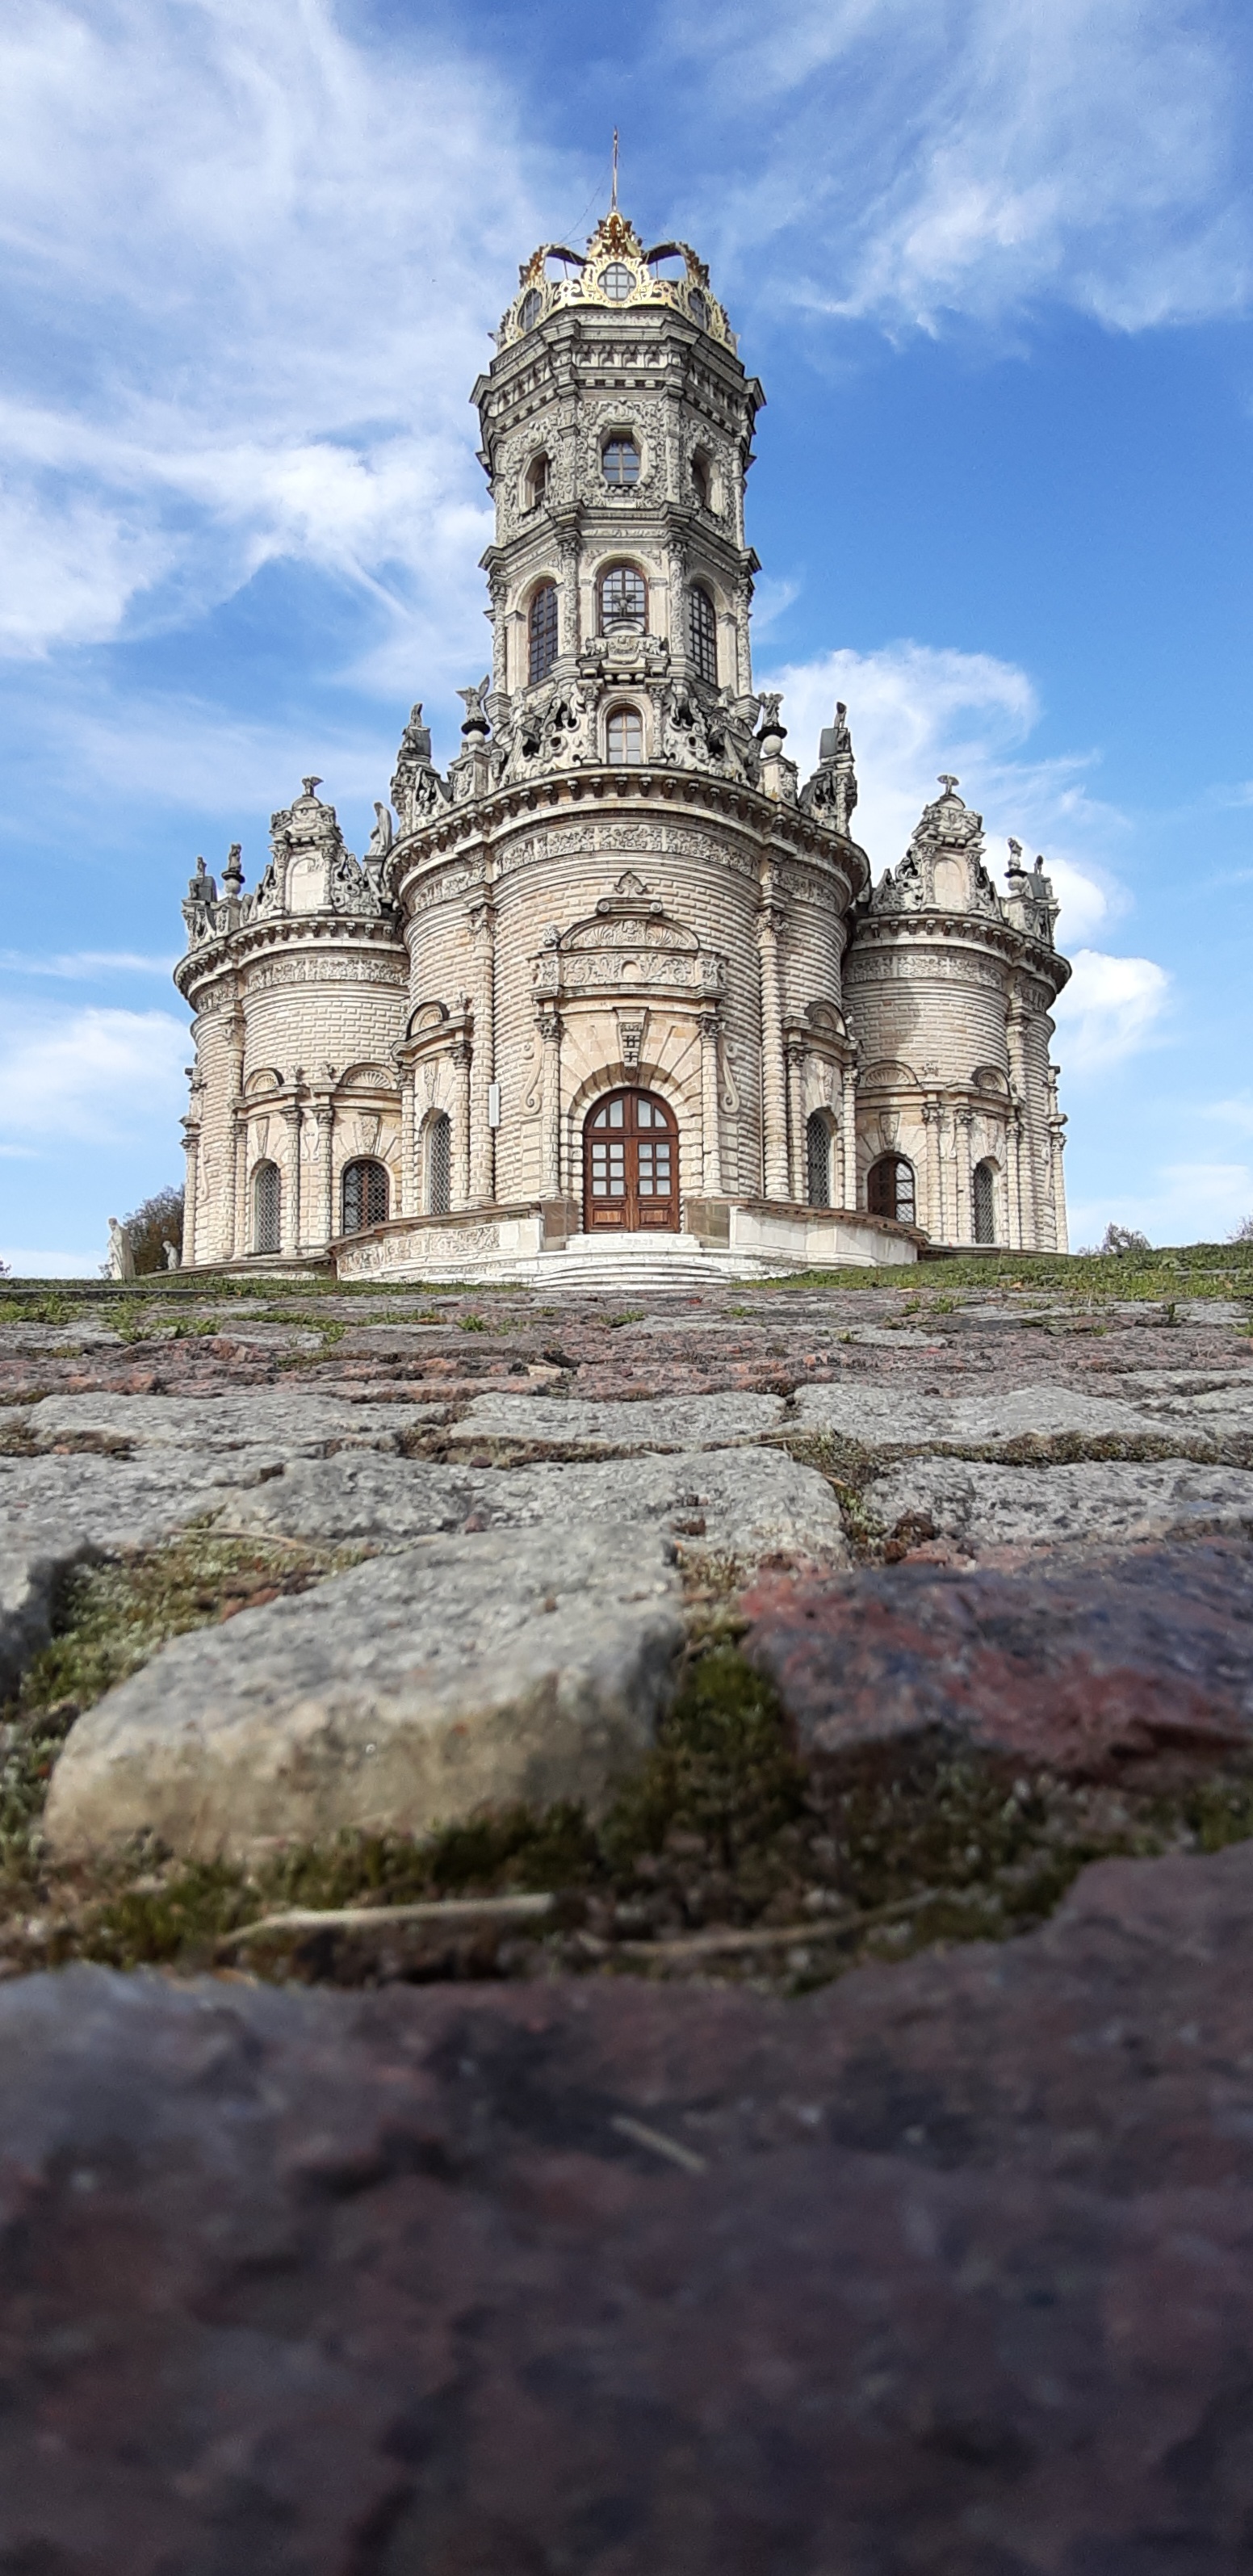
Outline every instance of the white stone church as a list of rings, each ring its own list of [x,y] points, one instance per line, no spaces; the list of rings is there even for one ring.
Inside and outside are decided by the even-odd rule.
[[[1062,1138],[1049,1011],[1070,970],[1055,948],[1052,884],[1012,843],[1004,894],[987,873],[981,822],[944,777],[901,862],[878,881],[851,828],[858,793],[845,708],[837,708],[806,781],[786,751],[779,697],[753,692],[750,616],[757,557],[745,539],[744,490],[762,387],[746,372],[703,263],[681,243],[647,249],[615,207],[581,254],[545,245],[528,262],[475,391],[497,531],[485,558],[493,628],[492,676],[465,690],[461,753],[441,775],[417,704],[365,858],[350,854],[315,776],[273,821],[270,859],[251,893],[233,846],[219,886],[200,860],[184,906],[188,945],[175,979],[196,1015],[186,1142],[185,1265],[329,1266],[341,1276],[612,1281],[763,1273],[853,1262],[912,1262],[926,1245],[1066,1249]]]

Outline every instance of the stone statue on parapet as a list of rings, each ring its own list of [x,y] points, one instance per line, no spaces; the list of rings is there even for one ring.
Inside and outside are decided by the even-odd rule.
[[[381,863],[388,855],[393,843],[393,825],[389,807],[375,799],[374,806],[376,821],[365,855],[367,862]]]
[[[485,702],[491,690],[491,677],[489,673],[480,683],[457,691],[466,709],[461,732],[468,736],[477,735],[486,736],[491,729]]]
[[[121,1281],[132,1281],[135,1276],[134,1257],[126,1230],[114,1216],[108,1219],[109,1245],[105,1271],[107,1277]]]
[[[195,871],[188,883],[188,901],[204,906],[217,901],[217,887],[215,878],[207,869],[203,855],[197,857]]]

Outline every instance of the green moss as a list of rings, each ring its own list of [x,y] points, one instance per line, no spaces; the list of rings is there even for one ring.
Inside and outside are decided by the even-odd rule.
[[[718,1644],[692,1664],[675,1703],[659,1729],[657,1744],[634,1781],[622,1790],[601,1831],[601,1845],[611,1871],[621,1871],[641,1852],[658,1853],[675,1831],[696,1836],[724,1870],[735,1871],[749,1852],[758,1852],[805,1811],[805,1774],[787,1747],[775,1692],[731,1644]]]

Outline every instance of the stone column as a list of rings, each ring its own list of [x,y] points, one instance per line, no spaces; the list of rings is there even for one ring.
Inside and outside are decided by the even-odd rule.
[[[559,1014],[552,1011],[539,1014],[536,1024],[542,1044],[541,1104],[541,1197],[547,1201],[561,1197],[561,1093],[560,1052],[562,1025]]]
[[[245,1035],[243,1011],[236,1007],[231,1016],[227,1031],[227,1077],[228,1099],[227,1137],[227,1168],[223,1217],[224,1249],[229,1256],[234,1254],[238,1245],[239,1219],[239,1157],[236,1149],[239,1123],[239,1102],[243,1094]]]
[[[927,1204],[924,1222],[932,1240],[942,1244],[946,1239],[944,1227],[943,1172],[941,1147],[942,1109],[938,1099],[928,1098],[924,1103],[923,1112],[926,1155],[926,1192]]]
[[[973,1241],[972,1198],[972,1137],[973,1113],[969,1108],[959,1107],[954,1114],[955,1148],[955,1242],[967,1245]]]
[[[1047,1069],[1048,1119],[1051,1189],[1054,1237],[1053,1248],[1059,1252],[1069,1251],[1063,1163],[1065,1115],[1059,1109],[1057,1088],[1060,1069],[1050,1063]]]
[[[702,1097],[702,1189],[706,1196],[720,1196],[722,1191],[719,1089],[719,1020],[716,1011],[706,1010],[700,1016]]]
[[[803,1045],[794,1041],[787,1044],[785,1050],[787,1089],[789,1163],[789,1195],[794,1203],[804,1203],[807,1199],[806,1147],[807,1143],[804,1110],[804,1072],[808,1053]]]
[[[1005,1136],[1006,1184],[1006,1232],[1008,1248],[1017,1249],[1022,1247],[1021,1170],[1022,1126],[1020,1110],[1015,1102],[1011,1107],[1007,1118]]]
[[[494,945],[495,909],[487,894],[470,909],[474,972],[474,1040],[471,1076],[471,1105],[469,1159],[469,1204],[489,1205],[494,1197],[495,1138],[488,1121],[488,1089],[494,1075]]]
[[[286,1169],[283,1174],[280,1247],[283,1255],[296,1255],[301,1247],[301,1110],[298,1101],[283,1106],[282,1114],[287,1133]]]
[[[471,1205],[471,1128],[473,1047],[464,1036],[453,1045],[452,1062],[457,1078],[456,1100],[452,1123],[452,1141],[450,1199],[453,1210]]]
[[[785,1202],[789,1193],[786,1074],[782,1031],[779,955],[779,933],[783,913],[767,888],[758,916],[758,935],[761,986],[763,1166],[764,1195],[768,1199]]]
[[[230,1250],[233,1257],[242,1257],[248,1250],[247,1162],[248,1158],[248,1119],[241,1105],[236,1104],[232,1114],[230,1146],[234,1174]]]
[[[416,1157],[415,1073],[412,1062],[403,1062],[400,1069],[401,1083],[401,1195],[400,1216],[409,1217],[418,1212]]]
[[[559,647],[563,655],[577,655],[581,640],[579,594],[579,572],[580,552],[577,534],[571,532],[562,534],[559,540]]]
[[[198,1172],[200,1134],[199,1123],[190,1114],[183,1119],[185,1163],[184,1206],[181,1258],[183,1268],[195,1267],[197,1255]]]
[[[847,1062],[842,1069],[842,1111],[840,1124],[843,1153],[842,1204],[845,1209],[855,1211],[858,1205],[856,1104],[857,1094],[857,1076],[855,1062]]]
[[[334,1201],[334,1156],[333,1147],[335,1112],[333,1103],[326,1101],[318,1104],[313,1113],[316,1123],[321,1184],[320,1195],[321,1204],[319,1245],[328,1244],[339,1229]]]
[[[1012,995],[1007,1014],[1007,1039],[1011,1085],[1018,1101],[1022,1128],[1019,1197],[1021,1246],[1027,1249],[1041,1248],[1039,1148],[1036,1119],[1033,1112],[1031,1046],[1031,1022],[1033,1014],[1019,994]]]

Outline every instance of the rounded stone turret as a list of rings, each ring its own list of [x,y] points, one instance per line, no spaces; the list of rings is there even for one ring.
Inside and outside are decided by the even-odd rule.
[[[903,859],[858,903],[845,970],[846,999],[859,1041],[858,1185],[869,1210],[913,1217],[938,1244],[998,1243],[1028,1249],[1066,1249],[1061,1118],[1049,1052],[1052,1004],[1071,972],[1052,941],[1057,908],[1041,863],[1028,874],[1012,842],[1008,894],[999,896],[986,867],[982,817],[964,806],[954,776],[943,775],[940,796],[925,808]]]

